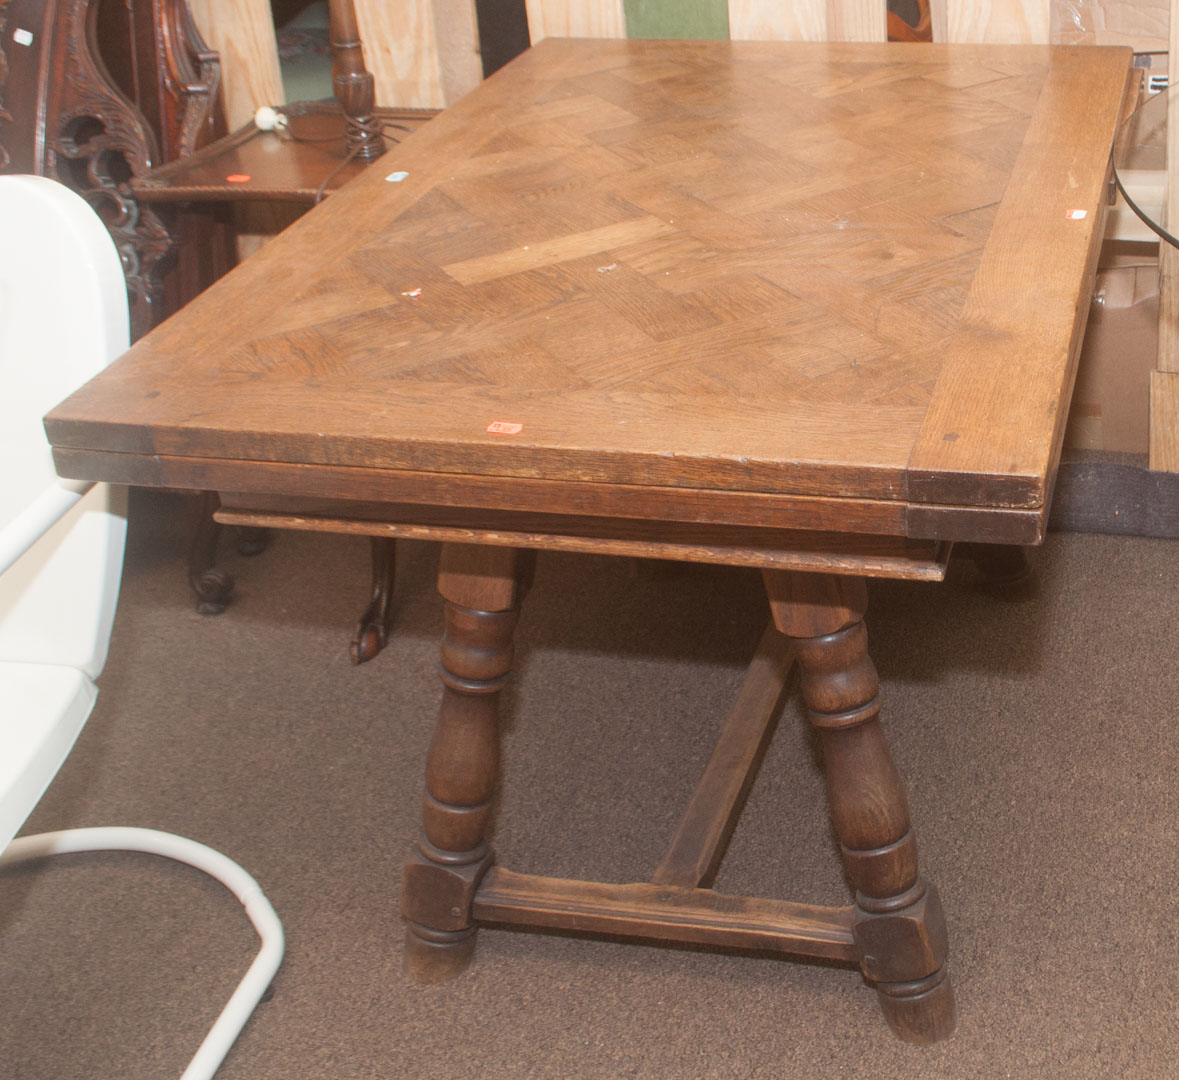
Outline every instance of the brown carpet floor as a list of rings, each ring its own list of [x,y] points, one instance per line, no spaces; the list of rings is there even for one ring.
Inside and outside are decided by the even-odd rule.
[[[377,661],[356,670],[347,663],[347,634],[368,589],[364,540],[284,533],[258,558],[226,557],[239,582],[236,602],[221,618],[198,617],[185,590],[180,500],[158,493],[136,498],[122,598],[98,705],[76,749],[24,831],[97,824],[141,825],[177,831],[225,851],[257,876],[285,922],[289,953],[273,987],[222,1068],[224,1080],[286,1078],[1164,1077],[1179,1074],[1179,991],[1174,974],[1179,908],[1178,584],[1175,540],[1054,533],[1040,555],[1041,598],[1014,606],[981,594],[966,563],[944,585],[873,584],[869,626],[894,754],[909,789],[926,872],[939,884],[949,919],[961,1026],[950,1042],[919,1050],[894,1041],[857,972],[839,967],[502,930],[483,931],[475,966],[458,982],[421,988],[405,982],[397,908],[400,859],[415,835],[422,763],[439,691],[434,668],[440,625],[432,544],[401,545],[396,637]],[[501,864],[526,872],[643,881],[660,858],[767,616],[757,574],[718,568],[642,567],[621,559],[543,555],[518,636],[519,658],[509,699],[497,841]],[[142,855],[76,855],[0,874],[0,1076],[20,1078],[176,1078],[248,963],[256,940],[234,899],[196,871]],[[812,744],[792,698],[716,885],[722,890],[841,904],[845,895]]]

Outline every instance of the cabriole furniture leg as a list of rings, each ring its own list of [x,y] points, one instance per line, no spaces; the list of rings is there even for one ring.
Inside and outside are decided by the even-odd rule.
[[[350,644],[350,658],[354,665],[365,663],[376,657],[387,643],[393,620],[393,606],[392,602],[396,564],[396,540],[384,537],[370,537],[371,573],[371,597],[355,628]]]
[[[925,1044],[949,1037],[957,1021],[954,998],[946,967],[948,941],[944,917],[935,888],[921,877],[904,789],[894,766],[879,721],[878,677],[868,653],[864,615],[868,601],[864,579],[821,574],[766,571],[764,575],[776,627],[793,641],[808,717],[821,739],[831,816],[846,871],[855,891],[853,934],[862,974],[876,987],[886,1020],[900,1039]]]
[[[406,955],[409,974],[419,982],[440,982],[458,975],[468,964],[474,951],[476,928],[472,907],[477,888],[494,859],[486,834],[497,779],[499,754],[498,697],[507,680],[512,660],[512,638],[527,560],[516,549],[447,543],[442,549],[438,587],[445,601],[445,626],[441,649],[442,702],[427,759],[422,836],[405,865],[401,911],[407,922]]]

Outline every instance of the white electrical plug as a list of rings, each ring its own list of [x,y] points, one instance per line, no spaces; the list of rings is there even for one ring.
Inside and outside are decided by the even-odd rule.
[[[286,129],[288,121],[286,115],[269,106],[262,106],[257,109],[254,115],[254,122],[257,128],[262,131],[272,131]]]

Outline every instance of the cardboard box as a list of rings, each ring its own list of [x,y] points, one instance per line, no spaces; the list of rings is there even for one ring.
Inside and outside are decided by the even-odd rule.
[[[1062,44],[1128,45],[1139,51],[1166,51],[1169,47],[1170,0],[1052,0],[1050,11],[1051,41]]]
[[[1155,368],[1158,336],[1158,260],[1116,254],[1098,271],[1065,437],[1065,447],[1146,454],[1149,442],[1149,396],[1150,372]]]

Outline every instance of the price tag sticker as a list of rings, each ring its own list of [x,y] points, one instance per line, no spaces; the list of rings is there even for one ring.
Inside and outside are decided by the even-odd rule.
[[[1072,209],[1067,212],[1068,218],[1072,220],[1082,220],[1087,217],[1088,211],[1084,209]]]
[[[517,434],[521,432],[523,427],[522,423],[496,421],[489,424],[485,430],[489,433],[512,434]]]

